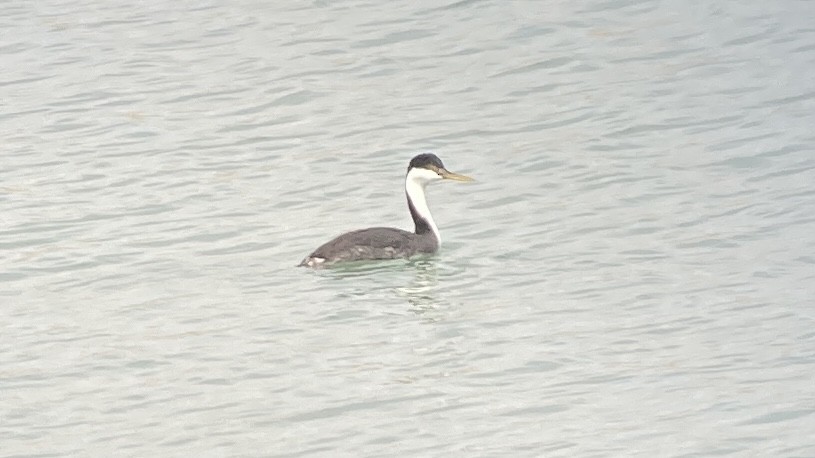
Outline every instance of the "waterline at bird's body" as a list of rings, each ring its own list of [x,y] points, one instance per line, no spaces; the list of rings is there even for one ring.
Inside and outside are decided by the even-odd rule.
[[[405,190],[409,209],[415,226],[414,233],[395,228],[377,227],[352,231],[341,235],[319,247],[301,262],[299,266],[318,267],[328,266],[339,262],[403,258],[422,253],[436,253],[441,243],[441,237],[426,200],[425,189],[429,183],[446,179],[456,181],[472,181],[472,178],[447,171],[439,157],[432,154],[420,154],[410,161],[405,181]]]

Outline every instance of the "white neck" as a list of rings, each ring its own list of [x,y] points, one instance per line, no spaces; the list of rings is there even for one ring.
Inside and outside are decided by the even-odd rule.
[[[441,179],[436,173],[426,169],[418,168],[413,168],[407,175],[405,185],[406,193],[414,208],[418,216],[426,221],[435,235],[439,245],[441,245],[441,240],[440,233],[436,224],[434,221],[427,203],[425,193],[425,187],[429,182]]]

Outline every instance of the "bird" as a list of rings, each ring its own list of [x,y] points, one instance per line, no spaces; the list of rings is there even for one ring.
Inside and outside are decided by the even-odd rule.
[[[302,260],[299,266],[318,268],[351,261],[376,260],[407,258],[417,254],[431,254],[437,252],[442,242],[439,230],[432,216],[426,200],[425,189],[429,183],[445,180],[464,182],[475,181],[471,177],[452,172],[446,169],[441,159],[433,153],[421,153],[410,159],[405,179],[405,190],[408,208],[414,223],[414,232],[388,227],[375,227],[356,230],[342,234],[320,246]]]

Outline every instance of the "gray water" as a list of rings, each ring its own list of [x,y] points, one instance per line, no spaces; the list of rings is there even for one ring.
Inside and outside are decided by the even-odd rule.
[[[815,3],[804,1],[537,1],[85,2],[11,0],[0,9],[0,450],[2,456],[815,456]],[[449,169],[478,178],[473,184],[442,183],[429,188],[430,202],[445,243],[436,257],[317,272],[294,267],[310,250],[347,229],[384,225],[411,228],[401,183],[408,160],[422,150],[438,153]]]

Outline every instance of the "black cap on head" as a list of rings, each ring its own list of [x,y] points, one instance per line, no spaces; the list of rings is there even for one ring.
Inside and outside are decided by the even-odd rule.
[[[408,171],[414,168],[423,168],[431,170],[438,169],[443,169],[445,168],[440,158],[434,154],[428,153],[424,153],[413,157],[408,166]]]

